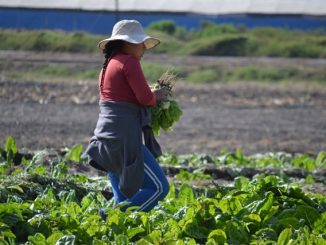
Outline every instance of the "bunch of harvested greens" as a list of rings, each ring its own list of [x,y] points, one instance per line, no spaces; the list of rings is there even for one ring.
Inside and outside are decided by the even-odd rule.
[[[177,80],[177,76],[173,73],[167,70],[158,80],[156,84],[151,88],[158,89],[164,87],[168,88],[170,92],[168,97],[166,101],[162,101],[156,104],[155,106],[151,107],[152,117],[152,121],[151,126],[154,133],[157,137],[160,133],[160,128],[166,131],[172,129],[175,122],[179,120],[182,114],[182,111],[178,103],[173,96],[172,90]]]

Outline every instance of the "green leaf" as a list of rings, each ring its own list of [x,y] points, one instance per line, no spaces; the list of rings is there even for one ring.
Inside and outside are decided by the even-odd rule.
[[[172,182],[170,185],[169,191],[166,197],[166,199],[174,199],[176,196],[176,189],[174,184]]]
[[[279,207],[278,205],[276,206],[272,206],[269,211],[264,218],[263,222],[264,221],[265,222],[274,217],[274,215],[279,211]]]
[[[305,184],[311,184],[315,183],[314,177],[312,175],[308,175],[305,179],[305,181],[304,179]]]
[[[208,239],[212,239],[219,244],[223,244],[225,243],[227,239],[226,235],[224,231],[220,229],[216,229],[212,231],[211,231],[209,235],[208,234]]]
[[[318,167],[326,167],[326,151],[323,151],[319,153],[316,159],[315,164]]]
[[[197,243],[195,239],[191,238],[189,239],[187,239],[185,244],[190,245],[197,245]]]
[[[170,218],[166,223],[165,229],[166,229],[163,233],[164,239],[170,239],[174,240],[177,234],[179,234],[181,230],[181,228],[176,220],[177,219]]]
[[[28,205],[24,204],[16,203],[0,203],[0,223],[1,225],[1,222],[5,223],[10,226],[13,225],[15,225],[17,221],[19,221],[23,220],[22,211],[26,211],[24,210],[28,209]],[[5,222],[7,221],[15,221],[13,222]],[[7,218],[8,215],[8,220]]]
[[[227,221],[226,224],[226,233],[230,244],[248,244],[249,240],[249,236],[248,234],[241,225],[234,221]]]
[[[267,197],[263,200],[262,207],[261,205],[258,211],[258,213],[261,217],[265,217],[270,211],[270,210],[272,207],[274,200],[274,194],[272,192],[268,192],[267,195]]]
[[[219,203],[219,205],[222,211],[229,214],[235,215],[241,211],[243,207],[238,197],[231,197],[227,196],[226,198],[222,199]]]
[[[314,231],[316,234],[320,233],[318,234],[323,234],[325,232],[326,228],[326,212],[324,212],[325,213],[321,214],[321,216],[314,224]]]
[[[305,194],[301,188],[297,187],[293,187],[289,188],[288,196],[296,199],[300,199],[304,201],[307,204],[313,207],[317,206],[315,202],[309,197]]]
[[[151,125],[154,135],[159,136],[160,132],[160,128],[166,131],[172,129],[175,122],[177,122],[180,118],[182,114],[182,111],[180,107],[178,102],[173,99],[171,99],[168,103],[166,102],[157,103],[156,105],[150,108],[152,117],[151,124]]]
[[[249,222],[253,222],[260,223],[261,221],[261,217],[257,214],[248,214],[250,215],[245,215],[243,218],[244,221]]]
[[[18,150],[15,139],[11,136],[9,136],[6,141],[5,146],[5,150],[7,153],[7,162],[11,164],[12,164],[15,156],[18,151]]]
[[[67,159],[77,163],[80,163],[81,159],[81,157],[83,150],[83,146],[84,145],[81,144],[77,145],[70,149],[65,156]]]
[[[134,227],[136,228],[131,228],[127,230],[127,234],[129,239],[131,239],[138,234],[144,232],[145,230],[144,228],[140,227]]]
[[[60,232],[55,232],[51,234],[46,240],[47,243],[51,245],[56,243],[60,238],[64,236],[64,234]]]
[[[101,232],[105,232],[104,231],[98,224],[98,222],[100,219],[99,215],[95,214],[93,215],[80,215],[83,217],[79,227],[83,230],[86,230],[87,234],[92,237],[93,237]]]
[[[71,190],[60,198],[63,198],[64,200],[66,205],[67,205],[72,202],[75,202],[76,200],[76,191],[77,190],[73,189]],[[60,194],[59,195],[60,197]]]
[[[274,194],[271,192],[267,192],[265,198],[261,200],[257,200],[252,203],[246,207],[250,213],[255,213],[259,214],[261,218],[264,218],[270,211],[270,210],[272,207],[274,199]]]
[[[321,214],[314,208],[310,206],[304,205],[299,205],[297,208],[297,212],[296,217],[299,219],[303,219],[307,221],[307,223],[305,223],[311,227],[312,227],[314,222],[320,218],[321,218]]]
[[[55,192],[51,186],[49,185],[48,185],[43,192],[41,196],[40,195],[41,200],[49,200],[47,201],[51,202],[56,200]]]
[[[34,245],[42,245],[46,244],[46,239],[44,235],[40,233],[37,233],[33,236],[28,236],[28,240]]]
[[[194,219],[187,221],[186,223],[183,229],[183,230],[187,235],[188,236],[197,239],[203,239],[207,238],[208,233],[208,229],[202,226],[198,225],[197,221]]]
[[[134,244],[137,245],[151,245],[154,244],[148,241],[143,238],[141,239]]]
[[[120,234],[116,236],[115,239],[116,245],[124,245],[129,244],[129,240],[127,236],[122,234]]]
[[[214,239],[210,238],[206,240],[208,241],[204,244],[207,245],[217,245],[218,244]]]
[[[14,238],[12,239],[16,238],[16,235],[13,233],[8,225],[0,221],[0,239],[2,236],[8,238]]]
[[[68,166],[66,162],[64,161],[62,161],[58,163],[52,168],[51,173],[51,177],[61,179],[65,179],[67,177],[68,171]]]
[[[89,193],[88,195],[83,197],[81,202],[81,206],[83,211],[85,210],[91,205],[95,198],[93,194],[94,193]]]
[[[314,171],[316,168],[315,164],[313,159],[309,160],[311,161],[306,161],[304,167],[305,165],[305,168],[309,171]]]
[[[14,213],[10,213],[5,215],[2,217],[2,222],[3,222],[9,226],[13,226],[17,224],[19,222],[23,220],[22,216],[19,214]]]
[[[183,205],[188,205],[194,201],[195,199],[195,197],[192,189],[189,185],[185,184],[183,184],[180,189],[179,193],[178,197],[179,196],[180,203]]]
[[[291,240],[292,234],[292,230],[291,228],[287,228],[283,230],[280,234],[277,241],[277,245],[288,245],[290,240]]]
[[[157,243],[161,240],[162,236],[162,232],[159,230],[153,230],[148,236],[151,241],[155,244]]]
[[[235,178],[234,181],[234,185],[236,189],[242,190],[246,190],[247,187],[250,182],[251,181],[247,178],[243,176],[239,176]]]
[[[71,202],[67,203],[66,201],[67,208],[67,212],[72,218],[77,219],[78,219],[78,216],[79,218],[82,210],[80,206],[75,202]]]
[[[298,167],[307,169],[308,171],[312,171],[316,169],[315,160],[316,159],[312,159],[308,154],[302,154],[297,156],[293,159],[292,160],[292,165]]]
[[[33,174],[43,175],[43,176],[48,174],[48,173],[45,166],[41,165],[37,166],[34,166],[36,167],[30,169],[29,173],[35,173]]]
[[[107,242],[109,241],[100,240],[96,238],[95,238],[92,243],[92,245],[105,245],[112,244]]]
[[[14,154],[15,154],[19,151],[18,150],[15,139],[11,136],[9,136],[6,140],[5,147],[5,151],[9,152],[10,151]]]
[[[11,185],[13,186],[9,186],[5,188],[15,190],[21,193],[24,193],[24,190],[18,185]]]
[[[267,240],[271,240],[276,241],[277,239],[277,234],[274,229],[270,228],[263,228],[259,230],[255,233],[255,237],[256,237]]]
[[[278,222],[280,225],[284,225],[282,226],[288,228],[292,228],[296,229],[299,228],[299,220],[295,217],[286,217],[288,218],[279,219]]]
[[[75,235],[65,235],[59,239],[55,244],[56,245],[74,245],[75,243],[75,237],[76,239]]]

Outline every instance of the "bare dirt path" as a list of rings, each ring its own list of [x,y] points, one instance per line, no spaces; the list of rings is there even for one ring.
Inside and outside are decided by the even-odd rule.
[[[218,153],[223,147],[232,150],[241,149],[247,154],[276,151],[317,153],[322,150],[326,150],[326,87],[319,84],[262,84],[242,82],[229,84],[213,84],[197,85],[184,83],[177,84],[176,95],[182,107],[184,114],[172,132],[162,133],[158,139],[165,151],[172,151],[180,154],[187,153]],[[96,81],[68,82],[18,81],[8,81],[3,78],[0,82],[0,140],[2,145],[7,136],[11,135],[15,137],[20,148],[35,149],[68,147],[81,143],[86,145],[92,134],[98,114]],[[61,62],[76,63],[101,62],[99,58],[64,54],[58,55],[32,54],[28,53],[2,52],[0,56],[0,60],[13,60],[30,65],[34,62]],[[242,62],[300,62],[304,65],[314,65],[325,66],[326,62],[322,60],[253,59],[219,58],[215,59],[207,57],[194,57],[183,62],[188,63],[216,62],[225,62],[229,65],[238,65]],[[164,62],[168,57],[151,55],[146,59]]]

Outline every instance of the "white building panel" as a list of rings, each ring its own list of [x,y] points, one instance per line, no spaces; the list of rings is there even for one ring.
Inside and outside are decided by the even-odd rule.
[[[157,12],[192,13],[214,15],[237,14],[288,14],[311,15],[315,15],[326,16],[326,0],[200,0],[202,1],[196,0],[49,0],[45,1],[37,0],[0,0],[0,7],[22,8],[71,9],[97,11],[115,11],[118,6],[118,11],[132,11],[149,12],[153,11]]]

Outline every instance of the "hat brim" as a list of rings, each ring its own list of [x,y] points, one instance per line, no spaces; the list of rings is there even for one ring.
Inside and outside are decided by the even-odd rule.
[[[116,40],[120,40],[125,41],[131,43],[137,44],[144,43],[145,45],[146,50],[151,49],[158,45],[160,42],[160,40],[156,38],[150,37],[152,36],[142,35],[132,38],[126,35],[116,35],[116,36],[109,38],[101,40],[98,44],[98,48],[103,51],[108,43],[113,41]]]

